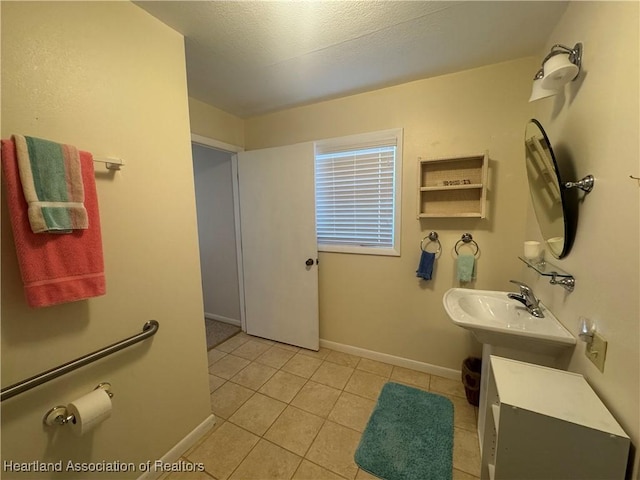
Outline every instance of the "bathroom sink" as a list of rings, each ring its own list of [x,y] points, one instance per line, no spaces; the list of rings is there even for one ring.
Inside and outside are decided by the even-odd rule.
[[[556,354],[568,347],[573,347],[576,342],[575,338],[542,303],[539,303],[545,318],[538,318],[531,315],[521,303],[506,296],[508,292],[475,290],[462,288],[452,288],[446,292],[443,298],[444,308],[454,324],[472,332],[480,343],[520,350],[549,354]]]

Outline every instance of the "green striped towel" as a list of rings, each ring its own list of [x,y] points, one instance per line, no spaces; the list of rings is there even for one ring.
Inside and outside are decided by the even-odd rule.
[[[32,231],[36,233],[71,233],[74,229],[88,229],[88,218],[84,203],[84,192],[79,155],[76,147],[28,136],[13,135],[17,152],[19,173],[25,198],[28,205],[28,215]]]

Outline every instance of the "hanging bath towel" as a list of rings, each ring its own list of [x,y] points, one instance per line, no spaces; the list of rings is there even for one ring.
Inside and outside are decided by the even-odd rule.
[[[27,303],[32,307],[43,307],[102,295],[106,292],[103,255],[98,204],[92,156],[87,152],[79,152],[79,156],[84,194],[84,206],[86,210],[89,224],[87,229],[72,229],[71,233],[63,235],[48,232],[34,233],[30,224],[28,206],[21,183],[15,145],[12,140],[2,140],[2,168],[9,213]]]
[[[74,230],[88,228],[88,218],[84,203],[84,189],[79,154],[76,147],[28,136],[13,135],[17,155],[18,167],[23,193],[28,206],[28,215],[31,228],[34,233],[48,232],[53,233],[69,233]]]

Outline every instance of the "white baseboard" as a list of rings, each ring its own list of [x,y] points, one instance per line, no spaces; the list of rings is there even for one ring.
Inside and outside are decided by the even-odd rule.
[[[208,431],[216,424],[216,417],[212,414],[180,441],[164,455],[158,460],[164,463],[173,463],[178,461],[180,457],[200,439]],[[151,464],[151,469],[139,476],[137,480],[156,480],[166,473],[165,472],[157,471],[153,468],[154,461]]]
[[[205,312],[204,314],[205,318],[218,321],[236,326],[241,327],[241,321],[227,317],[215,314],[213,314]]]
[[[341,352],[346,353],[381,362],[397,366],[411,369],[455,380],[460,380],[461,372],[460,370],[451,369],[409,359],[388,354],[382,353],[348,345],[320,339],[320,346]]]

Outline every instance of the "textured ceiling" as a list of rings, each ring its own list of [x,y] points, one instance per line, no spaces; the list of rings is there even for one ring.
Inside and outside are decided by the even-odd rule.
[[[567,2],[539,1],[366,1],[139,1],[134,3],[185,36],[188,86],[190,96],[244,118],[295,106],[406,82],[532,55],[539,55],[556,23],[567,6]]]

